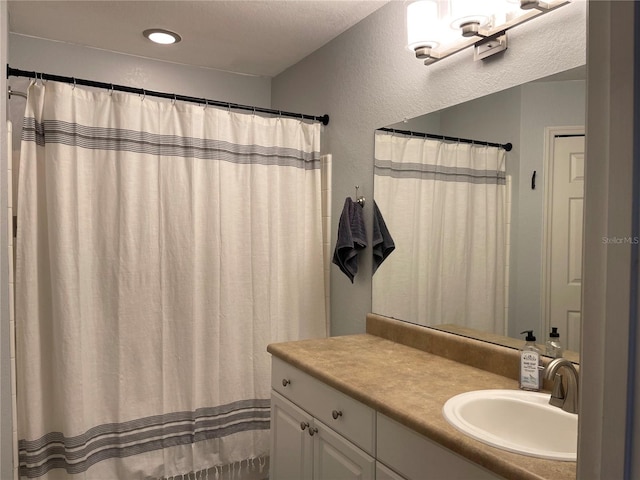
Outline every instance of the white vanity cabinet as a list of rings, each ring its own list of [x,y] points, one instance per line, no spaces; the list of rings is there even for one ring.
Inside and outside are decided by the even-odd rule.
[[[406,480],[406,479],[390,469],[380,462],[376,462],[376,480]]]
[[[334,389],[276,357],[272,357],[271,436],[270,480],[495,480],[499,477],[371,408]]]
[[[395,471],[403,476],[386,476],[378,477],[377,480],[389,478],[393,480],[405,478],[409,480],[429,480],[433,479],[462,480],[496,480],[502,478],[495,474],[477,465],[393,420],[383,415],[378,412],[377,423],[377,460]]]
[[[273,356],[272,371],[270,480],[375,480],[375,411]]]

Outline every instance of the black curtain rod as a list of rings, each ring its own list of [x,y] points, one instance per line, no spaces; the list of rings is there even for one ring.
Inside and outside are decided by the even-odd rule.
[[[99,88],[149,96],[213,106],[270,114],[279,116],[297,118],[318,121],[327,126],[329,122],[329,115],[317,116],[288,112],[284,111],[244,105],[207,99],[154,91],[138,88],[75,78],[23,70],[13,68],[7,65],[7,78],[11,76],[32,78],[36,80],[48,80],[79,85]]]
[[[484,141],[473,140],[469,139],[446,136],[419,132],[414,132],[406,130],[401,130],[389,128],[380,128],[377,130],[381,131],[394,133],[425,138],[441,140],[464,143],[502,148],[508,152],[512,150],[513,146],[511,143],[502,144]]]

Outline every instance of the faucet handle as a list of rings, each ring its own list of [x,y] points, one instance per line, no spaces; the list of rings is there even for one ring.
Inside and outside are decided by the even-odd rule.
[[[556,373],[554,378],[554,382],[552,391],[549,403],[555,406],[562,407],[566,398],[565,390],[563,384],[563,377],[560,373]]]
[[[556,373],[555,375],[552,393],[551,396],[552,398],[565,399],[565,392],[563,384],[563,377],[560,373]]]

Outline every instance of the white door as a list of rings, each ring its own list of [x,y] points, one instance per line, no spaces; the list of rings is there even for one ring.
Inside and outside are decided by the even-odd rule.
[[[316,419],[315,426],[317,430],[314,436],[314,480],[375,480],[375,459],[323,424]]]
[[[547,334],[551,327],[558,327],[561,342],[568,350],[580,351],[582,267],[584,186],[585,162],[583,136],[555,137],[550,167],[550,202],[547,206],[547,214],[550,218],[547,224],[550,229],[548,237],[549,243],[547,253],[549,257]]]
[[[278,394],[272,391],[271,398],[271,441],[270,464],[270,478],[276,480],[311,480],[313,472],[313,436],[309,435],[309,430],[313,425],[312,417]]]

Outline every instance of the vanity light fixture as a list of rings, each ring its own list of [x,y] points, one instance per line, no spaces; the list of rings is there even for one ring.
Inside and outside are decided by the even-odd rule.
[[[148,29],[143,32],[143,35],[150,40],[155,43],[167,45],[177,43],[181,41],[181,36],[178,34],[168,30],[155,28],[153,29]]]
[[[418,0],[407,5],[407,30],[408,48],[415,53],[416,57],[423,60],[425,65],[429,65],[469,47],[474,46],[474,60],[483,59],[505,50],[507,46],[507,30],[568,4],[571,0],[554,0],[547,2],[536,0]]]

